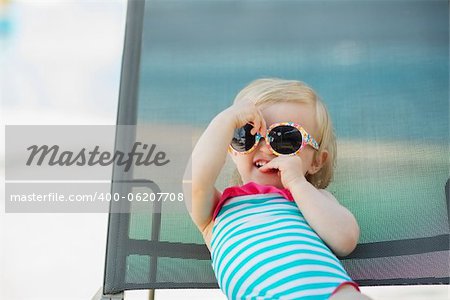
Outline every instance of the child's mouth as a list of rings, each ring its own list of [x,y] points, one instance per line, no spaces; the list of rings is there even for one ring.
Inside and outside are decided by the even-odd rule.
[[[269,162],[270,161],[264,160],[258,160],[254,162],[255,167],[259,169],[263,166]],[[266,169],[265,171],[261,171],[261,172],[266,174],[277,173],[278,171],[278,169]]]
[[[258,168],[259,168],[263,166],[267,163],[269,162],[265,160],[258,160],[253,164]]]

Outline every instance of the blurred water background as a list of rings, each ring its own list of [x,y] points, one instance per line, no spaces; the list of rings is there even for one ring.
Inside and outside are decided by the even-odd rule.
[[[408,139],[422,137],[428,141],[449,143],[448,104],[448,3],[444,1],[327,1],[219,1],[215,2],[195,1],[147,1],[141,72],[139,119],[144,120],[167,120],[180,123],[187,122],[201,126],[210,121],[213,116],[230,105],[238,90],[254,79],[264,77],[279,77],[304,81],[316,89],[328,105],[333,119],[340,120],[334,124],[339,138],[364,139],[373,134],[385,140]],[[183,109],[154,110],[153,102],[171,103],[172,107],[183,107]],[[425,118],[436,122],[421,123]],[[400,120],[405,114],[409,118]]]

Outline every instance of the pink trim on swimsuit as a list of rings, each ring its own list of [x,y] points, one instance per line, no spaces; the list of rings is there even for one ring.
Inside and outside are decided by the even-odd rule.
[[[352,281],[345,281],[338,285],[332,293],[330,297],[337,293],[339,289],[343,286],[349,284],[347,285],[352,285],[358,292],[362,292],[361,291],[358,284],[356,282]]]
[[[280,194],[290,201],[294,202],[294,199],[292,195],[289,190],[284,188],[282,189],[273,186],[263,185],[256,183],[252,181],[242,186],[234,186],[226,188],[223,192],[218,204],[215,209],[213,216],[213,221],[215,219],[223,205],[224,205],[227,199],[238,196],[246,195],[259,194],[263,194],[276,193]]]

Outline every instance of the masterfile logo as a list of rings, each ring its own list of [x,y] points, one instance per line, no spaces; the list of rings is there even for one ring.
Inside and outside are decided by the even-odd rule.
[[[34,145],[27,148],[31,153],[25,165],[29,166],[33,164],[40,166],[45,162],[50,166],[58,165],[61,166],[70,166],[74,165],[81,166],[87,165],[92,166],[98,164],[102,166],[106,166],[115,163],[119,166],[125,166],[124,172],[128,172],[135,158],[135,165],[140,166],[140,165],[149,166],[153,164],[156,166],[162,166],[169,163],[170,159],[165,159],[167,154],[163,151],[155,152],[156,144],[149,145],[139,142],[135,142],[132,147],[131,151],[127,153],[120,151],[111,152],[107,151],[99,152],[100,146],[96,145],[93,150],[90,151],[83,148],[77,153],[70,151],[60,151],[60,147],[56,145],[51,146],[45,145],[40,146]]]
[[[108,180],[112,179],[113,167],[116,174],[122,172],[131,172],[135,169],[144,168],[144,174],[139,173],[139,177],[151,175],[159,177],[163,177],[166,173],[171,176],[175,174],[182,173],[186,165],[192,149],[192,134],[167,126],[146,125],[138,126],[125,125],[121,126],[81,126],[77,125],[65,126],[43,125],[39,126],[7,125],[5,134],[6,140],[6,180]]]

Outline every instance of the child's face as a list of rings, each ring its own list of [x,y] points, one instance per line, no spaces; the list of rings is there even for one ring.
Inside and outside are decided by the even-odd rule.
[[[262,138],[254,151],[247,154],[231,154],[233,160],[240,174],[244,184],[253,181],[259,184],[277,186],[275,187],[283,188],[280,177],[277,171],[263,173],[255,164],[257,160],[265,160],[268,162],[276,157],[267,146],[264,138]],[[317,140],[318,127],[315,120],[315,109],[312,105],[308,104],[288,102],[279,103],[267,105],[260,109],[268,127],[274,123],[284,122],[288,121],[298,123],[310,134]],[[313,163],[313,158],[315,150],[310,146],[305,146],[297,155],[301,157],[303,164],[303,174],[307,172],[312,173],[310,170]]]

